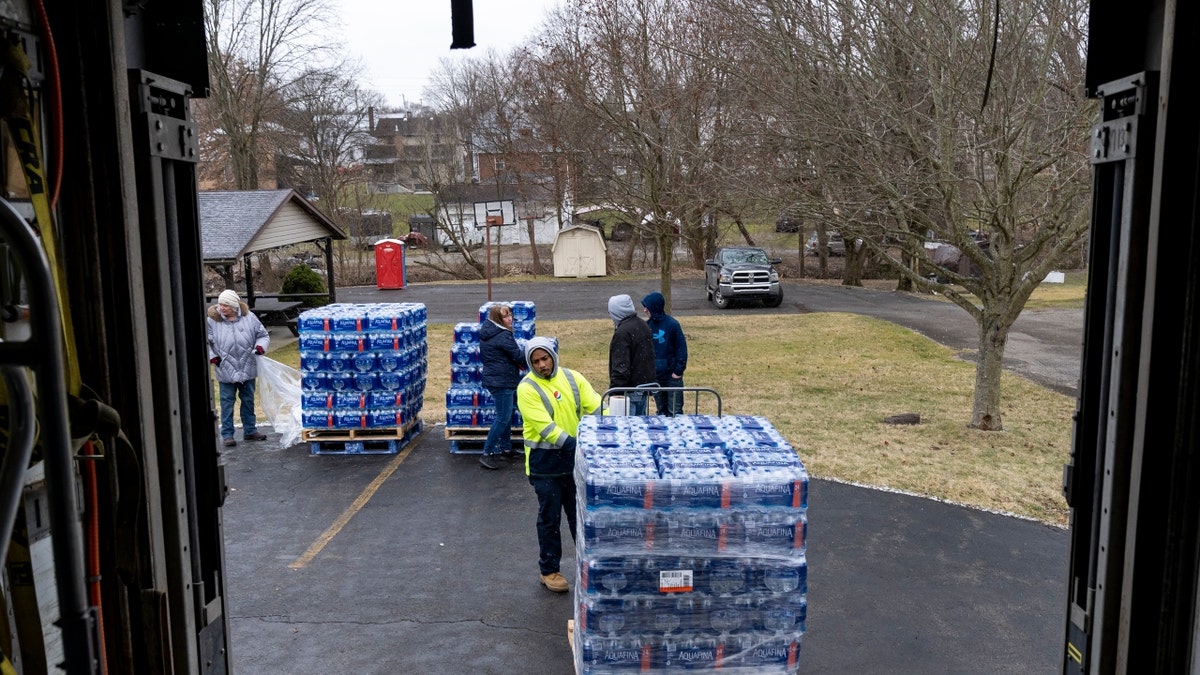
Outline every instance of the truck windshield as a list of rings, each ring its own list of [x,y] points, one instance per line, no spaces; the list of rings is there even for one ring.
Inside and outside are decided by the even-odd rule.
[[[768,262],[765,252],[761,251],[725,251],[723,263],[728,264],[767,264]]]

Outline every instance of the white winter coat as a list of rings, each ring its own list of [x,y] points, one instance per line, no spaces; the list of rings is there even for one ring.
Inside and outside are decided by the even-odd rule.
[[[239,316],[231,321],[224,318],[215,304],[208,308],[206,322],[207,339],[209,359],[219,356],[220,360],[215,369],[218,382],[237,383],[253,380],[257,377],[257,361],[256,346],[261,346],[264,352],[269,344],[269,333],[257,317],[251,312],[243,301],[239,308]]]

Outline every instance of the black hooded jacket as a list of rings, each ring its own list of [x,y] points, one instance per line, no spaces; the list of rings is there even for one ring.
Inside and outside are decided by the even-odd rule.
[[[625,387],[635,387],[642,384],[656,384],[655,355],[651,332],[647,323],[633,314],[621,319],[615,329],[610,345],[609,365],[610,377],[610,388]]]

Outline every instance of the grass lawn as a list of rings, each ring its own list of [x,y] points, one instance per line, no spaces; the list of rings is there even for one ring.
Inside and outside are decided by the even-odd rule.
[[[851,314],[823,313],[764,317],[749,331],[742,316],[687,317],[683,322],[690,353],[686,384],[714,388],[721,396],[724,414],[750,414],[766,416],[792,443],[814,476],[888,487],[1065,525],[1068,512],[1060,488],[1062,465],[1068,461],[1074,400],[1006,372],[1002,381],[1003,432],[981,432],[968,428],[974,379],[974,364],[957,359],[953,351],[895,324]],[[613,326],[608,320],[539,321],[538,334],[559,338],[562,364],[581,372],[601,392],[607,384],[607,349]],[[430,325],[428,335],[430,362],[422,418],[430,424],[444,421],[452,326]],[[920,413],[922,424],[914,426],[883,425],[883,417],[904,412]],[[271,357],[294,366],[299,362],[295,344],[272,352]],[[715,412],[715,398],[701,398],[701,412]]]

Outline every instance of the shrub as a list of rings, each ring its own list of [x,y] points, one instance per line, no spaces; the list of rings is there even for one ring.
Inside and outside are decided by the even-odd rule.
[[[317,307],[327,304],[327,297],[287,297],[287,293],[323,293],[327,291],[324,281],[320,275],[306,265],[296,265],[289,270],[283,280],[280,300],[285,301],[301,301],[304,307]]]

